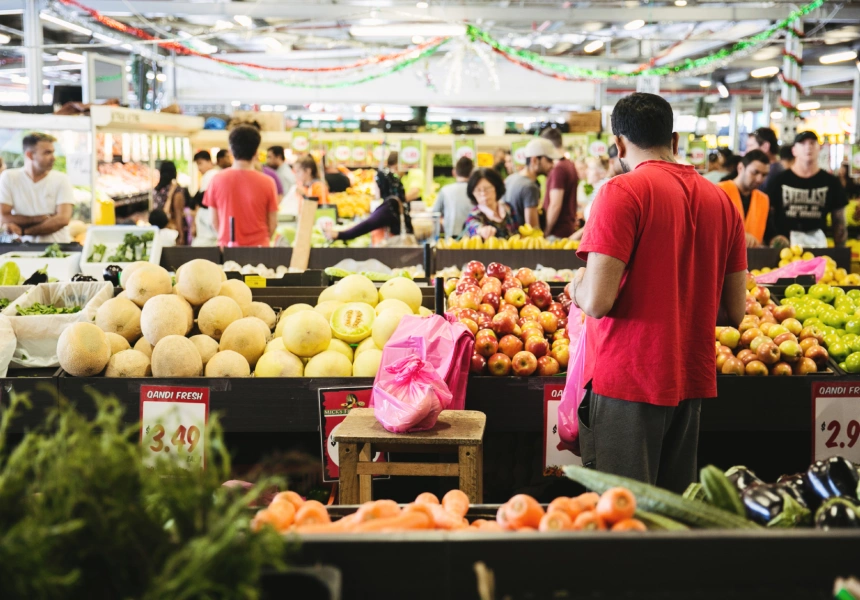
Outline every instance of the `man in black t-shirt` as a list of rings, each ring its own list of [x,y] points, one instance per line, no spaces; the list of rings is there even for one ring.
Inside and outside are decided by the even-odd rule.
[[[792,148],[795,160],[791,168],[774,177],[767,189],[771,208],[767,239],[780,235],[790,238],[793,231],[819,236],[820,241],[824,239],[823,231],[826,226],[827,214],[831,215],[834,242],[837,247],[844,246],[846,239],[846,224],[844,212],[847,201],[844,191],[837,177],[819,169],[818,160],[821,149],[817,135],[810,130],[796,135]]]

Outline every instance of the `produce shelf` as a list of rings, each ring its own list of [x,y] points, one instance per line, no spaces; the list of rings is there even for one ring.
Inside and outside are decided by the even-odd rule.
[[[217,264],[222,264],[221,249],[217,247],[174,246],[176,247],[162,247],[160,266],[170,271],[174,271],[184,264],[192,260],[199,259],[208,260]]]
[[[434,269],[437,271],[452,266],[460,268],[466,263],[475,260],[479,261],[487,265],[492,262],[496,262],[506,265],[515,270],[519,268],[535,268],[539,265],[556,269],[570,269],[574,270],[586,266],[585,262],[578,258],[574,250],[436,250],[435,255]]]
[[[9,407],[10,393],[27,394],[32,405],[30,409],[21,409],[17,418],[11,422],[10,433],[21,433],[44,423],[47,411],[57,406],[57,395],[58,387],[57,368],[45,368],[41,369],[10,369],[5,377],[0,379],[0,415]]]
[[[780,260],[779,255],[780,249],[765,247],[747,248],[748,270],[761,269],[767,267],[776,268]],[[830,256],[836,263],[838,268],[844,268],[850,272],[851,262],[851,252],[850,248],[826,248],[808,249],[804,248],[804,251],[809,251],[815,256]]]

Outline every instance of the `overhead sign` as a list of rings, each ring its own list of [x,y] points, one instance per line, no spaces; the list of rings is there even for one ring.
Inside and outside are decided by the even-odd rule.
[[[636,92],[641,93],[660,94],[660,76],[640,76],[636,78]]]
[[[292,132],[291,147],[294,152],[305,153],[309,151],[310,147],[310,132],[296,130]]]
[[[420,165],[423,152],[422,142],[419,140],[406,140],[401,142],[401,146],[399,156],[400,163],[405,166],[414,167]]]
[[[701,140],[689,142],[688,149],[688,156],[687,158],[691,165],[698,168],[703,168],[707,162],[707,146],[705,141]]]
[[[455,164],[460,158],[468,158],[475,161],[477,157],[476,143],[474,139],[456,139],[453,143],[453,160]]]
[[[525,152],[525,148],[528,143],[527,139],[522,141],[517,141],[512,143],[512,158],[515,165],[519,167],[525,166],[526,162]]]

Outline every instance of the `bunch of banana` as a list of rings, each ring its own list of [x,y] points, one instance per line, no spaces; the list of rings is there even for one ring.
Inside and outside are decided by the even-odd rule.
[[[479,249],[502,250],[533,250],[537,249],[550,250],[574,250],[578,248],[579,242],[564,238],[551,241],[546,239],[538,231],[539,235],[530,235],[526,237],[516,234],[507,239],[492,237],[484,240],[479,236],[464,237],[459,240],[455,240],[451,238],[441,239],[437,242],[436,248],[440,250],[475,250]]]
[[[529,224],[524,224],[518,228],[519,236],[523,238],[534,237],[543,237],[543,232],[539,229],[535,229]]]

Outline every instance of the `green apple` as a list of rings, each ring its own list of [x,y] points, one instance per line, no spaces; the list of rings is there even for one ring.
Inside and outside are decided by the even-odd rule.
[[[828,326],[821,326],[820,329],[823,336],[825,336],[832,335],[836,333],[836,329],[834,327]]]
[[[836,335],[840,337],[841,338],[846,334],[846,330],[842,328],[837,328],[836,331]]]
[[[852,301],[845,299],[840,299],[836,301],[835,306],[836,310],[851,315],[855,312],[856,308]]]
[[[849,346],[853,353],[854,352],[860,352],[860,336],[858,336],[858,338],[854,340],[849,343]]]
[[[825,326],[828,326],[834,328],[842,328],[847,320],[847,316],[840,312],[835,310],[832,310],[825,313],[820,317]]]
[[[833,334],[825,335],[823,339],[824,344],[828,349],[832,346],[841,342],[839,336],[834,333]]]
[[[834,293],[832,289],[829,285],[820,283],[812,286],[808,289],[808,294],[812,297],[827,303],[831,303],[834,298]]]
[[[855,318],[851,318],[845,323],[844,327],[848,335],[849,334],[853,334],[860,335],[860,319]]]
[[[849,356],[851,352],[850,348],[840,341],[832,345],[828,345],[827,349],[829,353],[837,362],[841,362],[846,360]]]
[[[834,299],[847,296],[843,288],[839,287],[831,287],[831,291],[832,290],[834,295]]]
[[[796,318],[802,322],[812,318],[818,318],[818,310],[814,307],[808,304],[799,304],[795,306],[796,310]]]
[[[839,362],[839,366],[843,371],[847,371],[847,364],[844,362],[840,363]]]
[[[859,337],[855,334],[849,333],[847,333],[842,336],[840,341],[845,344],[850,346],[851,343],[855,341]]]
[[[799,284],[790,284],[785,290],[784,295],[786,299],[800,297],[805,295],[805,292],[803,286]]]
[[[846,296],[851,298],[856,301],[860,301],[860,290],[854,289],[847,292]]]
[[[845,366],[844,369],[846,372],[853,373],[860,373],[860,352],[854,352],[849,355],[844,361]]]
[[[817,317],[812,317],[804,320],[802,324],[804,328],[807,327],[814,325],[821,325],[821,320]]]

